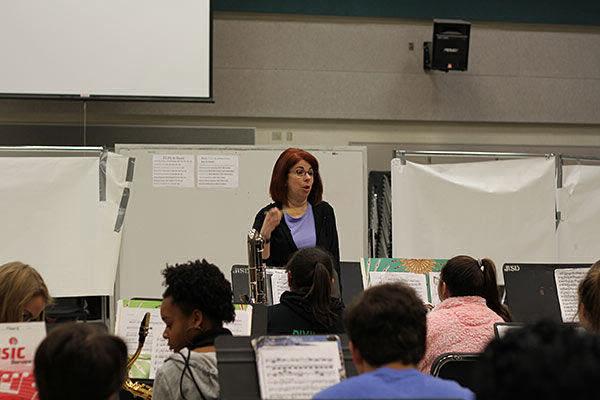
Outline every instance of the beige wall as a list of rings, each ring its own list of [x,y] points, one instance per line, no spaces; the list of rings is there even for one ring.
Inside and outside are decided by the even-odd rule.
[[[383,19],[231,14],[216,13],[214,24],[214,104],[88,102],[84,114],[83,103],[70,101],[0,100],[0,123],[84,123],[209,126],[255,126],[257,130],[256,144],[311,145],[344,145],[355,142],[503,145],[600,146],[600,27],[545,26],[510,24],[473,24],[468,72],[427,73],[422,70],[421,42],[431,39],[431,22]],[[415,51],[408,51],[408,42],[415,42]]]

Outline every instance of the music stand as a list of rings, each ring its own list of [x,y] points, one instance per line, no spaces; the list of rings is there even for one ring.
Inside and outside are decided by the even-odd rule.
[[[562,320],[554,274],[555,270],[561,268],[586,268],[591,264],[526,264],[510,263],[503,266],[506,295],[506,303],[510,309],[516,322],[533,322],[543,319],[549,319],[561,324]]]
[[[231,271],[231,277],[232,289],[235,303],[243,303],[250,293],[248,271],[248,265],[233,265]],[[267,296],[267,305],[273,304],[272,297],[272,286],[270,276],[271,275],[267,274],[266,286]]]
[[[250,342],[251,338],[239,336],[235,337],[231,336],[221,336],[215,339],[215,345],[217,358],[218,376],[220,388],[220,398],[224,400],[232,399],[249,400],[260,400],[260,391],[256,366],[255,354]],[[347,335],[339,335],[342,343],[342,350],[347,377],[357,376],[358,373],[352,359],[349,348]]]
[[[340,264],[340,281],[342,290],[341,294],[343,302],[347,305],[360,296],[360,295],[363,290],[363,283],[362,274],[360,266],[360,262],[346,262],[342,261]]]
[[[263,304],[251,304],[253,310],[252,314],[251,337],[267,335],[267,306]]]

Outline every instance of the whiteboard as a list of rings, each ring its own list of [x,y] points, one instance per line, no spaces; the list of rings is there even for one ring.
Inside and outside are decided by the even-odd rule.
[[[490,258],[496,263],[498,279],[502,281],[502,265],[506,262],[556,262],[555,211],[555,158],[538,158],[464,163],[425,165],[407,162],[404,166],[400,159],[392,159],[392,255],[396,257],[446,259],[463,254],[479,258]]]
[[[2,57],[0,80],[0,94],[27,95],[107,96],[211,98],[211,19],[210,0],[180,0],[167,2],[159,0],[51,0],[0,1],[0,50]]]
[[[165,265],[205,258],[218,266],[229,280],[232,264],[247,264],[246,236],[258,211],[271,202],[268,191],[273,165],[284,148],[271,146],[127,145],[116,144],[116,151],[122,155],[135,158],[135,171],[125,223],[119,265],[117,298],[146,297],[160,297],[163,291],[161,271]],[[367,223],[366,202],[367,178],[366,147],[338,147],[334,148],[304,148],[318,159],[324,190],[323,198],[334,208],[340,245],[340,261],[356,261],[367,256]],[[237,159],[238,165],[237,185],[230,181],[221,187],[197,187],[197,157],[221,157],[226,160]],[[183,165],[191,159],[195,166],[191,185],[189,176],[183,176],[177,186],[166,186],[156,170],[153,177],[153,160],[164,160],[169,154]]]

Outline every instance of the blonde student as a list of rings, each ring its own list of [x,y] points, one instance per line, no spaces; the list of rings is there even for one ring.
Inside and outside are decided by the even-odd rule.
[[[47,305],[51,300],[49,292],[44,281],[39,273],[29,265],[17,261],[5,264],[0,267],[0,322],[25,322],[38,319]]]

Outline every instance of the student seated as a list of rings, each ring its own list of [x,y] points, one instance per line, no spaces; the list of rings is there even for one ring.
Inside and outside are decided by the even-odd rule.
[[[593,332],[600,333],[600,261],[598,261],[592,265],[586,276],[580,283],[578,289],[579,304],[578,311],[578,315],[582,326],[586,329]]]
[[[182,399],[217,399],[219,395],[218,375],[214,341],[218,335],[232,335],[228,329],[223,328],[223,322],[232,322],[235,317],[231,286],[219,268],[205,260],[197,261],[168,267],[163,272],[166,287],[161,308],[161,316],[166,325],[163,335],[174,352],[157,371],[153,389],[153,398],[159,400]]]
[[[415,368],[425,352],[426,334],[426,308],[413,289],[401,283],[377,285],[368,289],[344,312],[344,322],[350,342],[350,351],[360,375],[345,380],[317,394],[314,399],[474,399],[473,393],[455,382],[441,379],[420,372]]]
[[[47,287],[39,273],[33,268],[21,262],[11,262],[0,266],[0,322],[25,322],[33,320],[37,320],[46,306],[51,300]]]
[[[319,248],[304,248],[294,253],[286,266],[290,290],[283,293],[280,298],[280,303],[269,307],[268,314],[267,333],[271,335],[309,335],[323,333],[344,333],[342,317],[344,306],[341,300],[332,296],[334,262],[332,256],[326,251]]]
[[[34,372],[39,400],[107,400],[117,399],[118,392],[126,377],[127,349],[122,339],[102,332],[96,328],[84,323],[67,323],[52,330],[36,350],[34,362]]]
[[[424,357],[418,367],[422,372],[429,373],[434,360],[441,354],[451,352],[477,353],[482,352],[485,347],[494,337],[494,324],[498,322],[508,322],[513,320],[507,308],[500,303],[499,294],[497,287],[495,266],[492,260],[486,258],[479,261],[469,256],[457,256],[447,261],[441,271],[438,293],[441,301],[427,316],[427,349]]]
[[[513,399],[543,399],[548,400],[593,398],[597,392],[598,378],[600,374],[600,336],[579,331],[573,327],[549,321],[541,321],[520,329],[512,330],[503,337],[492,341],[483,353],[475,378],[478,384],[475,388],[478,400]]]

